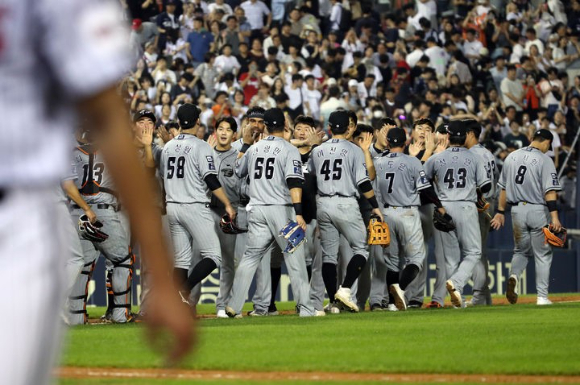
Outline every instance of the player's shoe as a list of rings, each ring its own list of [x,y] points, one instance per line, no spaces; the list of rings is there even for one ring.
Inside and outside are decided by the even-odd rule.
[[[431,301],[430,303],[426,305],[426,308],[432,309],[436,309],[443,308],[443,305],[436,301]]]
[[[535,303],[539,306],[551,305],[553,304],[551,300],[550,300],[546,297],[537,297],[537,302]]]
[[[256,317],[260,317],[269,316],[268,311],[264,311],[252,310],[247,313],[248,316]]]
[[[518,283],[518,279],[516,275],[512,274],[508,279],[506,293],[506,297],[509,303],[512,304],[516,304],[518,299],[518,293],[517,289]]]
[[[107,309],[106,313],[102,316],[100,318],[100,322],[103,323],[112,323],[113,321],[113,310],[111,309]]]
[[[321,317],[326,316],[326,312],[324,311],[319,310],[315,310],[315,312],[314,316],[317,317]]]
[[[229,318],[234,318],[239,319],[243,317],[242,314],[239,314],[234,311],[231,307],[227,306],[226,305],[225,312]]]
[[[279,315],[279,313],[275,304],[273,304],[269,306],[268,311],[268,315],[271,316],[275,316]]]
[[[400,288],[399,284],[393,284],[389,286],[389,292],[393,297],[393,299],[398,310],[403,311],[407,310],[407,306],[404,294],[404,291]]]
[[[323,310],[326,312],[333,314],[338,314],[340,313],[340,309],[337,303],[335,302],[329,302],[324,308]]]
[[[378,311],[382,311],[387,310],[380,304],[371,304],[370,306],[370,310],[371,312]]]
[[[217,311],[216,317],[219,318],[229,318],[229,316],[227,315],[225,310],[223,309],[221,309]]]
[[[335,299],[338,301],[349,310],[353,312],[357,312],[360,310],[359,309],[356,303],[354,303],[351,299],[351,289],[340,286],[338,290],[335,295]]]
[[[446,283],[446,287],[448,292],[449,292],[453,306],[457,308],[461,308],[465,306],[462,299],[461,294],[458,290],[456,290],[455,286],[451,280],[447,280]]]
[[[388,304],[387,309],[388,311],[395,312],[399,311],[399,310],[395,304]]]
[[[422,308],[423,304],[422,302],[416,301],[409,301],[409,303],[407,305],[407,309],[418,309]]]
[[[179,291],[179,295],[182,302],[183,303],[187,305],[187,306],[191,306],[190,302],[188,300],[185,296],[183,292],[181,291]]]

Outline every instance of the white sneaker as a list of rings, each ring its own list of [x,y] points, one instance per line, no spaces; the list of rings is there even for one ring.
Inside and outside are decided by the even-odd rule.
[[[393,297],[396,306],[398,310],[403,311],[407,310],[407,306],[405,298],[405,292],[400,288],[399,284],[394,284],[389,286],[389,292]]]
[[[506,293],[506,297],[509,303],[512,304],[516,304],[518,299],[518,293],[517,289],[518,283],[518,279],[516,275],[512,274],[508,279]]]
[[[325,311],[315,310],[315,317],[321,317],[326,316],[326,312]]]
[[[326,312],[328,312],[332,314],[338,314],[340,313],[340,309],[335,302],[330,302],[322,309]]]
[[[551,305],[553,304],[551,300],[550,300],[546,297],[537,297],[537,304],[538,306]]]
[[[395,304],[388,304],[387,309],[389,311],[390,311],[394,312],[399,311],[399,310]]]
[[[353,312],[357,312],[360,310],[359,309],[356,303],[354,303],[351,299],[351,289],[349,288],[343,288],[341,285],[335,295],[335,299],[341,303],[351,311]]]
[[[460,308],[464,307],[463,301],[460,293],[455,287],[452,281],[448,280],[447,282],[446,280],[446,287],[448,292],[449,292],[453,306],[457,308]]]
[[[229,318],[224,309],[221,309],[217,311],[217,318]]]

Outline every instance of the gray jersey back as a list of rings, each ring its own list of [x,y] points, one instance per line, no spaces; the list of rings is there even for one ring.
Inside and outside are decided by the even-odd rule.
[[[116,204],[117,200],[115,196],[109,192],[104,192],[100,189],[106,189],[111,191],[115,191],[115,186],[102,157],[101,153],[93,149],[88,145],[84,145],[76,148],[73,152],[72,172],[77,174],[79,177],[75,179],[75,184],[86,202],[90,204]]]
[[[310,158],[310,171],[316,174],[318,193],[323,196],[331,196],[335,195],[346,196],[359,196],[358,186],[362,183],[369,180],[363,152],[358,146],[344,139],[332,139],[315,148]]]
[[[164,146],[161,158],[161,167],[166,195],[166,201],[176,203],[209,203],[211,194],[204,179],[211,174],[217,175],[212,149],[206,142],[199,139],[191,134],[180,134],[179,136],[170,141]]]
[[[239,152],[233,148],[227,151],[219,151],[214,148],[213,153],[215,162],[215,166],[218,174],[218,179],[231,203],[236,205],[239,201],[239,199],[241,184],[241,179],[235,173],[235,166],[237,158]],[[212,206],[223,207],[223,204],[214,196],[212,196]]]
[[[438,194],[440,201],[466,201],[477,202],[477,197],[476,188],[484,185],[490,182],[485,169],[483,160],[477,155],[464,147],[450,147],[444,151],[429,158],[425,164],[425,171],[428,178],[432,180],[437,189]]]
[[[528,202],[534,204],[545,204],[545,194],[550,191],[560,191],[561,187],[558,179],[556,170],[552,159],[537,149],[532,147],[525,147],[511,153],[506,159],[498,183],[499,187],[506,190],[507,197],[507,201],[511,203],[524,202]]]
[[[428,180],[422,164],[417,158],[401,153],[390,153],[380,158],[375,159],[375,167],[377,175],[378,187],[383,202],[391,206],[420,206],[420,202],[419,191],[427,188],[431,185]]]
[[[290,178],[296,178],[303,179],[301,156],[297,148],[281,137],[269,136],[253,145],[242,158],[238,160],[236,172],[239,177],[249,176],[249,196],[251,205],[284,205],[292,203],[286,180]]]
[[[496,197],[496,167],[495,158],[493,154],[481,144],[477,144],[469,150],[475,153],[483,159],[485,170],[486,168],[487,175],[492,184],[491,190],[483,195],[486,199]]]

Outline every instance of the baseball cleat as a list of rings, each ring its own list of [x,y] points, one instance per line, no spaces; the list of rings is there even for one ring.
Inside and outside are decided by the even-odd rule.
[[[224,309],[221,309],[217,311],[216,317],[219,318],[229,318],[229,317],[226,313]]]
[[[431,301],[430,303],[426,305],[426,308],[432,309],[436,309],[443,308],[443,305],[436,301]]]
[[[323,310],[332,314],[338,314],[340,313],[340,309],[337,303],[335,302],[329,302],[324,308]]]
[[[271,305],[270,305],[268,309],[268,315],[271,316],[275,316],[279,315],[279,313],[275,304]]]
[[[227,306],[226,305],[225,312],[229,318],[236,318],[238,319],[243,317],[242,314],[239,314],[234,311],[231,307]]]
[[[315,312],[314,316],[317,317],[321,317],[326,316],[326,312],[325,311],[315,310]]]
[[[512,304],[516,304],[518,299],[518,288],[517,290],[518,283],[518,279],[516,275],[512,274],[508,279],[507,287],[506,292],[506,297],[509,303]]]
[[[449,292],[453,306],[457,308],[461,308],[464,307],[463,301],[461,295],[461,293],[457,290],[456,290],[455,286],[451,280],[447,280],[449,281],[446,281],[446,287],[448,292]]]
[[[399,284],[394,284],[389,286],[389,292],[393,297],[393,299],[398,310],[403,311],[407,310],[407,305],[405,300],[404,291],[400,288]]]
[[[351,289],[340,286],[338,291],[337,291],[335,295],[335,299],[338,301],[349,310],[353,312],[357,312],[360,310],[359,309],[356,303],[354,303],[351,299]]]
[[[247,313],[248,316],[257,317],[269,316],[268,315],[268,311],[264,311],[252,310]]]
[[[546,297],[537,297],[537,303],[535,303],[539,306],[550,305],[554,304]]]
[[[407,309],[418,309],[422,308],[423,304],[422,302],[416,301],[409,301],[409,303],[407,305]]]
[[[387,310],[380,304],[371,304],[370,306],[370,310],[371,312],[378,311],[382,311]]]
[[[387,309],[388,311],[395,312],[399,311],[399,310],[395,304],[388,304]]]

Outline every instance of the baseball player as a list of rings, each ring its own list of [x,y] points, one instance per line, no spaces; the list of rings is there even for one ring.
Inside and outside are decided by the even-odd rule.
[[[452,304],[456,307],[464,307],[461,293],[464,286],[472,275],[474,267],[479,261],[481,257],[481,236],[479,226],[478,212],[475,204],[479,194],[488,192],[491,188],[491,183],[480,157],[465,148],[465,144],[467,132],[462,122],[453,120],[448,127],[450,148],[429,158],[425,164],[425,170],[428,178],[434,182],[437,188],[438,195],[446,212],[455,220],[456,230],[441,234],[443,243],[443,249],[446,261],[448,279],[446,283],[446,287],[451,297]]]
[[[215,127],[215,140],[216,144],[213,148],[213,154],[219,182],[223,187],[226,194],[235,210],[239,205],[240,197],[241,180],[235,173],[235,165],[238,155],[238,151],[232,147],[232,142],[235,137],[238,128],[235,119],[231,117],[224,117],[217,121]],[[235,272],[235,254],[236,244],[241,238],[245,243],[245,237],[240,234],[225,234],[219,227],[219,223],[226,212],[223,204],[217,197],[212,196],[210,206],[215,224],[215,230],[220,241],[222,256],[222,264],[220,270],[219,292],[216,302],[217,318],[229,318],[225,312],[225,306],[229,300]]]
[[[154,301],[156,311],[150,316],[155,332],[168,326],[173,335],[169,355],[172,361],[181,357],[190,349],[193,331],[186,312],[176,299],[162,298],[171,291],[172,285],[165,277],[167,252],[160,234],[156,229],[160,222],[151,202],[152,194],[134,153],[128,135],[130,129],[123,101],[117,94],[115,84],[129,67],[128,35],[118,22],[119,8],[112,2],[69,1],[64,8],[59,1],[45,0],[27,3],[14,0],[5,0],[1,9],[9,16],[3,19],[0,69],[3,91],[0,95],[0,109],[3,119],[0,146],[0,239],[1,281],[11,288],[0,293],[0,309],[12,309],[0,318],[0,378],[2,383],[16,385],[50,383],[51,366],[55,360],[60,336],[59,314],[63,300],[65,281],[61,276],[64,271],[61,257],[67,253],[67,246],[61,242],[59,216],[54,214],[54,190],[64,176],[69,163],[71,138],[76,112],[88,114],[96,124],[103,151],[118,183],[119,194],[128,200],[128,209],[135,223],[141,224],[135,232],[147,250],[159,289]],[[29,145],[32,137],[35,141],[34,149]],[[20,124],[24,115],[27,124]]]
[[[334,111],[329,118],[329,130],[333,133],[333,138],[317,147],[311,156],[309,167],[311,172],[316,175],[318,192],[317,205],[317,215],[320,231],[323,262],[322,273],[328,295],[331,301],[336,299],[351,311],[358,312],[360,307],[351,299],[351,288],[365,265],[368,257],[366,245],[366,231],[357,200],[360,190],[372,206],[372,213],[383,219],[369,178],[363,151],[350,140],[355,128],[349,128],[349,117],[345,111]],[[342,284],[337,291],[337,268],[340,234],[346,238],[354,254],[350,261]]]
[[[237,214],[219,180],[212,148],[204,141],[195,136],[200,124],[199,118],[200,112],[199,107],[185,102],[179,109],[177,115],[182,133],[165,145],[161,157],[161,167],[166,198],[168,221],[175,251],[174,276],[183,301],[186,302],[192,289],[211,273],[215,269],[220,266],[222,257],[219,238],[216,232],[215,221],[210,208],[210,191],[224,206],[224,210],[233,220]],[[200,255],[194,255],[192,248],[193,241]],[[192,270],[188,277],[189,266],[194,266]]]
[[[405,144],[407,139],[405,129],[393,128],[388,131],[387,138],[390,152],[375,160],[375,168],[377,172],[378,188],[384,204],[383,214],[391,233],[391,244],[386,250],[388,271],[386,275],[390,293],[398,310],[406,310],[407,306],[404,292],[407,287],[418,275],[426,258],[426,251],[419,210],[421,203],[420,195],[424,196],[426,201],[435,202],[441,212],[445,213],[431,185],[427,179],[423,166],[417,158],[404,154]],[[399,274],[399,265],[405,265],[403,271]],[[403,256],[405,260],[405,264],[400,263]]]
[[[231,296],[226,312],[231,317],[241,317],[241,311],[253,276],[265,252],[273,242],[277,242],[280,248],[287,248],[286,240],[279,236],[279,232],[284,228],[289,219],[294,220],[305,230],[306,224],[303,219],[301,201],[303,180],[302,167],[298,150],[283,138],[286,124],[283,112],[279,109],[269,109],[264,115],[263,119],[270,135],[251,146],[245,145],[241,152],[245,154],[239,159],[236,172],[242,178],[249,177],[248,234],[246,249],[237,269]],[[304,247],[299,247],[291,253],[284,253],[285,260],[300,316],[312,316],[316,314],[309,298],[308,278],[304,258]]]
[[[483,160],[485,169],[488,177],[491,182],[491,190],[483,194],[483,198],[489,203],[489,209],[481,211],[480,208],[478,213],[482,243],[482,256],[480,262],[475,265],[473,272],[473,297],[469,305],[492,305],[491,293],[489,287],[489,276],[488,278],[489,266],[486,250],[487,239],[490,228],[491,215],[488,211],[495,207],[496,188],[495,175],[495,156],[478,141],[481,134],[481,125],[474,119],[463,121],[467,129],[467,137],[465,145],[469,150],[480,156]]]
[[[553,303],[548,299],[549,276],[552,259],[551,246],[546,243],[542,228],[549,225],[554,232],[559,232],[562,227],[560,222],[556,205],[557,193],[561,188],[553,162],[545,153],[550,150],[553,136],[549,130],[541,129],[535,132],[531,145],[515,151],[506,158],[498,183],[500,190],[497,210],[490,226],[497,230],[504,225],[506,204],[511,205],[514,237],[514,253],[511,263],[510,275],[507,284],[506,297],[511,304],[515,304],[518,299],[518,278],[526,268],[529,259],[532,255],[535,261],[536,275],[537,305],[549,305]]]

